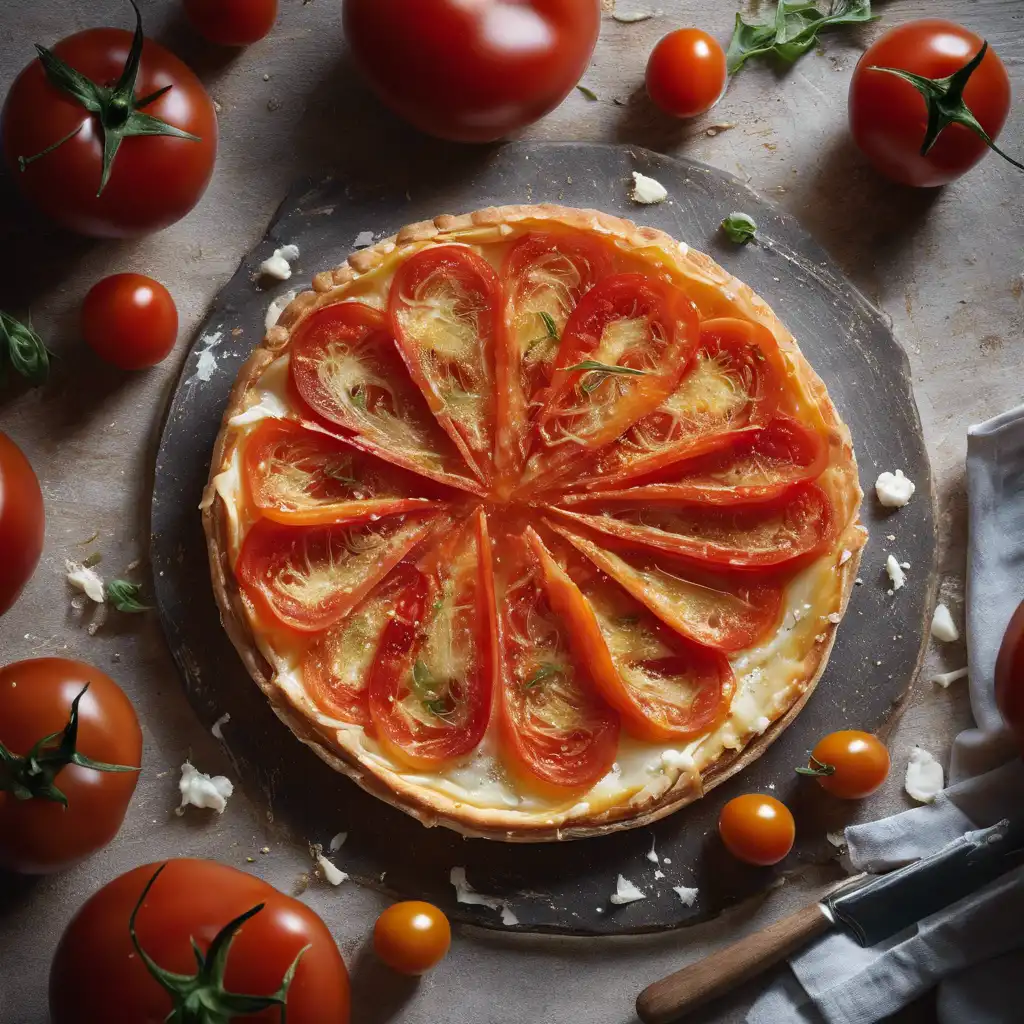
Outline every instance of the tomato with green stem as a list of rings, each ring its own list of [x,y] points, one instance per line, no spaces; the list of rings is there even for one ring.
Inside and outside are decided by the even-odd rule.
[[[124,273],[105,277],[90,289],[82,305],[80,320],[82,336],[91,349],[105,361],[123,370],[137,370],[152,367],[169,355],[177,339],[178,323],[177,309],[169,290],[159,282],[142,274]]]
[[[0,137],[13,182],[46,216],[72,231],[100,237],[124,237],[155,232],[182,218],[198,203],[211,178],[217,147],[217,122],[212,100],[195,74],[168,50],[144,37],[135,0],[136,32],[110,28],[91,29],[63,39],[51,49],[37,47],[40,56],[24,69],[9,90],[0,119]]]
[[[168,1020],[223,1024],[248,1020],[302,1024],[349,1024],[350,988],[346,966],[325,924],[310,908],[250,874],[208,860],[179,859],[135,868],[103,887],[77,912],[61,938],[51,966],[49,981],[49,1005],[52,1024],[145,1024]]]
[[[683,28],[672,32],[662,38],[654,48],[648,61],[645,78],[647,91],[652,101],[667,114],[679,118],[691,118],[707,112],[724,94],[727,82],[726,55],[718,41],[702,30],[695,28]]]
[[[0,616],[6,613],[16,601],[35,570],[43,548],[45,525],[45,514],[42,494],[38,480],[28,460],[17,445],[6,434],[0,433]]]
[[[877,40],[862,56],[854,72],[849,92],[849,122],[856,144],[881,173],[898,182],[923,188],[946,184],[968,171],[991,149],[1023,171],[1024,167],[994,145],[1010,110],[1011,89],[1006,69],[994,50],[979,36],[954,22],[938,19],[923,19],[896,26]]]
[[[392,905],[379,916],[374,929],[374,949],[378,957],[388,966],[402,974],[421,975],[436,966],[447,954],[451,940],[450,924],[444,913],[433,905],[422,901],[406,901]]]
[[[189,21],[204,38],[215,44],[238,47],[252,44],[266,37],[274,26],[278,11],[278,0],[183,0],[184,11]]]
[[[107,845],[119,831],[136,786],[142,751],[142,736],[132,703],[112,679],[90,665],[62,658],[40,658],[9,664],[0,670],[0,865],[23,873],[42,874],[65,869]]]
[[[795,838],[795,824],[792,814],[786,806],[773,797],[762,794],[744,794],[729,801],[722,809],[719,820],[719,833],[725,847],[738,859],[755,866],[771,866],[784,859],[792,848]]]
[[[795,769],[799,774],[815,778],[824,791],[842,799],[862,799],[879,789],[888,775],[890,767],[890,756],[884,744],[872,734],[858,730],[841,730],[823,737],[810,753],[808,766]]]

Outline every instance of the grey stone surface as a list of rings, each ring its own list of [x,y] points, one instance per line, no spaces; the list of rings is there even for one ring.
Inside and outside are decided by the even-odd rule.
[[[144,723],[146,771],[122,833],[108,850],[72,872],[32,883],[4,886],[0,912],[0,1023],[43,1024],[48,959],[65,922],[96,887],[137,863],[183,854],[212,857],[252,869],[286,891],[311,867],[305,850],[286,843],[242,791],[222,817],[174,816],[176,768],[189,753],[203,770],[232,773],[229,724],[224,748],[200,726],[186,701],[154,617],[110,620],[91,634],[63,584],[63,565],[95,531],[107,574],[121,574],[147,551],[152,462],[163,408],[203,309],[264,230],[289,183],[298,175],[401,158],[406,131],[370,99],[344,60],[338,0],[283,0],[279,24],[270,39],[227,59],[190,35],[174,0],[146,4],[147,30],[196,66],[221,107],[221,155],[212,187],[193,215],[159,235],[133,242],[90,243],[66,238],[22,211],[5,180],[0,185],[0,308],[31,316],[60,358],[51,383],[39,392],[9,391],[0,396],[0,428],[15,437],[38,470],[47,504],[47,541],[43,559],[21,602],[0,621],[0,651],[5,661],[51,653],[83,658],[112,673],[130,694]],[[946,13],[983,34],[1002,57],[1018,90],[1024,79],[1024,12],[1017,0],[897,0],[879,5],[885,20],[860,32],[834,33],[785,75],[763,67],[744,70],[712,114],[689,125],[665,122],[639,96],[646,53],[660,35],[679,24],[698,24],[727,39],[736,5],[732,0],[658,0],[664,16],[631,25],[604,19],[601,42],[585,81],[600,97],[596,104],[575,93],[523,138],[629,142],[702,160],[737,174],[800,218],[857,285],[885,311],[909,355],[939,496],[941,593],[960,622],[966,529],[963,464],[966,427],[1020,401],[1024,327],[1024,195],[1018,173],[993,157],[945,190],[926,194],[900,189],[877,178],[852,147],[845,129],[845,97],[851,70],[865,44],[887,24]],[[798,905],[827,880],[816,871],[717,922],[660,938],[594,940],[524,939],[460,928],[449,960],[419,984],[397,982],[375,965],[364,944],[382,899],[354,885],[331,890],[315,883],[303,897],[327,919],[354,973],[356,1022],[501,1024],[521,1021],[618,1023],[632,1021],[632,1002],[643,984]],[[150,273],[170,286],[183,317],[178,349],[163,365],[147,373],[125,376],[98,365],[76,336],[77,308],[91,282],[121,269]],[[962,666],[965,650],[958,643],[931,652],[892,738],[894,775],[880,794],[857,809],[865,819],[905,807],[900,777],[910,746],[920,743],[944,759],[951,736],[968,718],[965,690],[937,690],[927,681],[934,669]],[[54,0],[11,0],[0,8],[0,91],[30,58],[32,41],[47,43],[93,24],[127,24],[125,4],[112,0],[74,6]],[[1024,116],[1018,111],[1000,140],[1009,152],[1024,152]],[[709,1021],[739,1020],[748,991],[703,1017]]]

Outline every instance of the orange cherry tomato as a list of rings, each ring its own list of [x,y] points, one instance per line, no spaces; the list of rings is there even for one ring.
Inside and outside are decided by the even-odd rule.
[[[719,832],[725,846],[733,856],[748,863],[760,866],[770,866],[784,859],[793,846],[795,835],[794,819],[788,808],[775,798],[762,794],[745,794],[728,802],[722,810],[719,821]]]
[[[374,949],[380,959],[391,968],[403,974],[420,975],[435,967],[447,955],[451,940],[450,924],[444,913],[433,905],[422,901],[407,901],[395,904],[380,914],[374,929]]]
[[[139,274],[128,273],[109,276],[96,284],[86,296],[81,309],[81,330],[84,340],[101,359],[124,370],[137,370],[150,367],[162,361],[173,350],[178,330],[178,313],[173,299],[166,287],[151,278]]]
[[[887,748],[872,734],[856,730],[842,730],[827,735],[816,746],[811,754],[809,767],[797,769],[799,773],[814,776],[821,787],[831,794],[842,799],[860,799],[876,791],[884,783],[890,768],[890,758]]]
[[[651,53],[646,70],[646,87],[651,100],[666,113],[679,118],[690,118],[704,113],[717,103],[725,91],[727,79],[726,55],[718,41],[700,29],[684,28],[672,32],[662,38]]]

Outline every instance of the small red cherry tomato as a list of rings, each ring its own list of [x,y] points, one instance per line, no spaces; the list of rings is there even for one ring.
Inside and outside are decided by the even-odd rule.
[[[786,806],[773,797],[761,794],[745,794],[728,802],[722,810],[719,821],[719,832],[724,844],[731,854],[740,860],[759,866],[773,865],[784,859],[791,849],[795,838],[795,824],[792,814]]]
[[[961,176],[983,157],[988,150],[984,139],[963,124],[953,123],[942,128],[930,150],[922,155],[929,119],[925,99],[914,85],[891,71],[905,72],[940,82],[966,66],[981,51],[985,40],[956,23],[939,19],[924,19],[900,24],[883,35],[863,54],[852,76],[849,97],[849,122],[856,144],[881,173],[902,184],[923,187],[943,185]],[[1011,92],[1009,78],[1001,59],[990,47],[963,87],[962,100],[991,139],[998,137],[1009,112]]]
[[[183,0],[185,14],[192,25],[204,38],[213,43],[226,46],[245,46],[264,38],[273,28],[278,13],[278,0]]]
[[[28,460],[17,446],[7,435],[0,433],[0,616],[6,613],[15,602],[34,571],[43,548],[45,523],[43,499],[38,480]]]
[[[997,660],[995,674],[995,692],[997,704],[1004,718],[1015,733],[1019,747],[1024,755],[1024,601],[1011,619],[1001,645]]]
[[[651,100],[667,114],[680,118],[691,118],[706,112],[717,103],[725,91],[727,79],[726,56],[718,41],[700,29],[684,28],[670,33],[661,39],[652,52],[646,69],[646,87]]]
[[[178,316],[174,300],[164,286],[151,278],[139,274],[127,273],[113,275],[98,282],[87,294],[81,310],[81,329],[84,340],[102,359],[124,370],[136,370],[150,367],[162,361],[171,351],[176,341],[178,326]]]
[[[451,931],[448,919],[437,907],[423,901],[407,901],[395,904],[380,914],[374,929],[374,949],[379,958],[391,968],[403,974],[420,975],[436,966],[446,955],[450,947]]]
[[[822,788],[834,796],[844,799],[860,799],[873,793],[884,783],[890,768],[890,756],[884,744],[872,734],[856,730],[842,730],[826,735],[811,752],[809,767],[796,769],[799,773],[815,777]]]

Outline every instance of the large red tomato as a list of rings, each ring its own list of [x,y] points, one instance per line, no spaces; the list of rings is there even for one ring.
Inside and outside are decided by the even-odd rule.
[[[419,129],[442,138],[475,142],[493,141],[542,117],[560,104],[585,71],[599,34],[600,0],[344,0],[344,31],[359,65],[382,100]]]
[[[995,674],[995,693],[998,706],[1004,718],[1014,731],[1020,748],[1024,754],[1024,602],[1022,602],[1010,621],[998,655]]]
[[[7,435],[0,433],[0,615],[4,614],[15,602],[34,571],[42,551],[44,538],[44,508],[40,486],[30,463],[18,447]]]
[[[849,121],[856,144],[880,171],[897,182],[915,186],[938,186],[958,178],[983,157],[988,147],[979,133],[961,123],[947,123],[927,153],[922,153],[929,124],[928,106],[922,92],[911,82],[879,67],[939,81],[962,70],[981,52],[985,40],[954,22],[937,19],[924,19],[899,25],[882,36],[862,55],[852,78],[849,97]],[[985,133],[994,140],[1004,125],[1010,106],[1010,85],[1005,66],[990,48],[962,86],[962,100]],[[946,101],[956,100],[955,88]]]
[[[0,671],[0,744],[12,756],[0,777],[0,865],[23,873],[46,873],[66,868],[108,844],[119,830],[136,786],[142,751],[142,735],[131,703],[113,680],[88,664],[61,658],[41,658],[9,664]]]
[[[51,1024],[152,1024],[166,1020],[287,1022],[291,1024],[349,1024],[350,983],[344,962],[325,924],[310,908],[247,873],[211,861],[182,859],[137,867],[101,888],[78,912],[65,931],[54,957],[48,982]],[[217,1008],[218,1014],[202,1012],[205,1007]]]
[[[113,28],[89,29],[64,39],[27,66],[12,85],[4,105],[0,127],[4,152],[14,182],[50,218],[73,231],[100,237],[125,237],[157,231],[182,218],[197,204],[211,178],[217,147],[217,123],[212,100],[195,74],[167,49],[142,37],[140,26],[135,33]],[[120,134],[124,136],[109,166],[109,178],[104,182],[104,137],[111,144]],[[138,58],[137,74],[132,73],[132,58]]]

